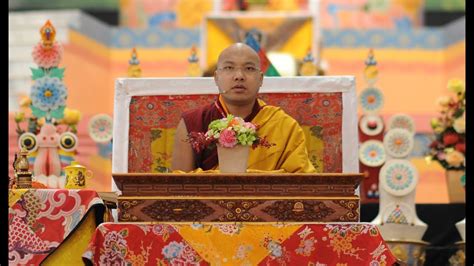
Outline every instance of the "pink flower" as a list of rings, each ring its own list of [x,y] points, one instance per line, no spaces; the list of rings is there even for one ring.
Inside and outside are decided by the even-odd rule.
[[[234,131],[228,129],[225,129],[220,133],[219,142],[223,147],[231,148],[234,147],[237,143],[237,139]]]
[[[245,128],[247,128],[251,129],[256,130],[256,126],[252,123],[249,122],[245,122],[244,125]]]
[[[441,160],[442,161],[446,159],[446,153],[442,152],[439,152],[437,155],[438,160]]]
[[[40,43],[38,43],[33,49],[32,55],[33,57],[34,62],[40,67],[48,69],[48,68],[57,67],[59,64],[61,60],[63,52],[63,50],[62,46],[58,43],[54,43],[52,47],[50,48],[46,48]]]

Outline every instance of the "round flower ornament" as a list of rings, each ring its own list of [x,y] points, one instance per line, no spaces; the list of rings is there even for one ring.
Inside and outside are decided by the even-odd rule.
[[[39,67],[47,69],[58,66],[62,58],[63,52],[63,47],[58,43],[54,43],[51,48],[45,48],[42,43],[39,43],[35,46],[34,46],[32,54],[33,60]]]
[[[39,118],[49,116],[58,119],[62,118],[64,114],[64,109],[66,104],[67,94],[67,90],[63,83],[60,79],[48,77],[47,76],[36,80],[35,84],[32,86],[31,91],[30,97],[32,101],[31,109],[34,115]]]
[[[377,140],[368,140],[361,145],[359,149],[359,158],[361,162],[362,163],[370,167],[375,167],[380,166],[385,163],[386,157],[384,146],[382,142]]]
[[[387,161],[380,171],[380,182],[381,186],[388,192],[393,195],[398,196],[404,196],[415,190],[416,186],[418,182],[418,173],[416,169],[409,161],[405,160],[395,159]]]
[[[359,101],[363,111],[366,113],[376,113],[381,110],[382,106],[383,108],[384,100],[383,95],[381,91],[377,88],[367,88],[361,93],[359,97]]]
[[[388,131],[384,137],[383,143],[387,153],[389,155],[396,158],[402,158],[408,156],[413,149],[414,145],[414,138],[412,134],[408,130],[400,128],[395,128]]]
[[[106,143],[110,141],[112,139],[113,135],[113,122],[112,117],[106,114],[98,114],[91,118],[91,119],[88,124],[88,132],[90,136],[95,142],[100,143]]]
[[[415,123],[412,117],[409,116],[404,114],[396,114],[390,118],[388,125],[388,129],[390,130],[396,128],[400,128],[408,130],[413,136],[416,132],[415,127]]]

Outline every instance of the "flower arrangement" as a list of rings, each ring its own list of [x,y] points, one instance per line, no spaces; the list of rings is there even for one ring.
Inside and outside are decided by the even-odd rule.
[[[196,152],[199,152],[214,145],[218,144],[226,148],[232,148],[237,145],[252,146],[252,148],[256,148],[257,146],[270,147],[275,145],[268,142],[266,137],[261,137],[257,135],[258,126],[249,122],[245,122],[242,118],[229,115],[226,118],[218,119],[211,122],[208,127],[208,131],[206,133],[200,132],[192,132],[188,134],[188,141]]]
[[[448,89],[455,94],[455,97],[449,96],[443,96],[438,99],[438,104],[440,108],[440,116],[436,117],[431,120],[431,126],[435,134],[435,138],[430,145],[429,155],[426,157],[427,161],[436,160],[447,170],[465,170],[465,87],[464,82],[458,79],[453,79],[448,82]]]

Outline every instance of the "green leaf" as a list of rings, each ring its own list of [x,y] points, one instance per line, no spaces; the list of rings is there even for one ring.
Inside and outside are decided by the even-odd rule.
[[[62,80],[64,76],[64,72],[65,68],[59,68],[55,67],[50,70],[49,75],[50,77],[54,77],[58,78]]]
[[[161,138],[161,136],[162,130],[158,129],[151,129],[152,139],[152,141],[154,141],[160,138]]]
[[[320,126],[314,126],[310,128],[311,134],[311,135],[321,139],[322,137],[322,132],[323,128]]]
[[[462,116],[464,112],[464,110],[462,109],[457,109],[453,115],[454,118],[458,118]]]
[[[45,72],[40,68],[36,69],[34,68],[30,68],[32,72],[32,79],[35,80],[41,78],[45,76]]]
[[[30,106],[30,107],[32,111],[32,114],[39,119],[39,118],[44,117],[48,114],[47,113],[46,111],[42,111],[42,110],[38,108],[33,105]]]
[[[56,109],[50,112],[51,117],[57,119],[61,119],[65,116],[64,115],[65,106],[61,106]]]
[[[124,228],[126,229],[123,229],[120,231],[119,232],[120,235],[122,235],[122,237],[128,237],[129,233],[128,229]]]

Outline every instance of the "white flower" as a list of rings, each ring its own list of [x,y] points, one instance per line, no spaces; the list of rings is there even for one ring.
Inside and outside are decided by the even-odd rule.
[[[465,158],[465,157],[462,153],[455,150],[454,150],[446,154],[446,162],[451,166],[456,167],[460,167],[463,162],[464,162]]]
[[[442,96],[437,99],[437,104],[442,107],[447,107],[451,99],[449,96]]]
[[[464,117],[460,117],[456,119],[453,124],[453,127],[457,133],[464,133],[465,131],[465,119]]]

